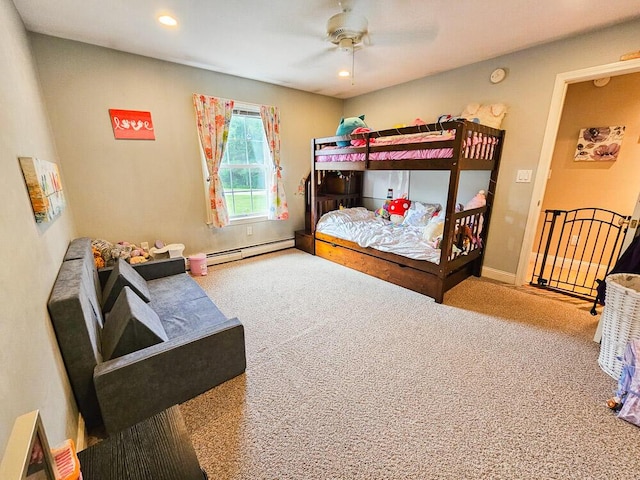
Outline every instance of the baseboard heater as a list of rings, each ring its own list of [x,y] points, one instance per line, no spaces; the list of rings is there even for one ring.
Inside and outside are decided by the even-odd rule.
[[[287,240],[277,241],[239,249],[215,253],[210,253],[206,254],[206,262],[207,266],[219,264],[238,260],[262,254],[295,247],[294,239],[289,239]]]

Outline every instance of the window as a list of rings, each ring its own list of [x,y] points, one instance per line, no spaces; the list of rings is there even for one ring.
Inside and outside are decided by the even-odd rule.
[[[249,217],[266,216],[268,212],[267,190],[270,179],[270,174],[271,161],[263,124],[258,110],[249,108],[243,109],[235,109],[231,120],[228,141],[219,172],[223,186],[230,220],[236,220]]]

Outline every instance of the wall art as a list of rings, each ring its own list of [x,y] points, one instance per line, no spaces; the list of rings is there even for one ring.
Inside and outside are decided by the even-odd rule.
[[[579,135],[576,151],[574,157],[574,161],[616,161],[619,153],[626,126],[610,126],[608,127],[593,127],[581,129]]]
[[[115,139],[153,140],[155,140],[155,136],[153,124],[150,112],[126,110],[110,109],[109,112],[114,135]]]
[[[8,440],[5,454],[0,465],[0,472],[3,480],[53,480],[57,478],[56,473],[55,460],[51,451],[43,424],[38,409],[17,418]]]
[[[62,213],[66,205],[58,167],[56,163],[46,161],[31,157],[19,157],[19,160],[31,202],[36,222],[40,223],[52,221]]]

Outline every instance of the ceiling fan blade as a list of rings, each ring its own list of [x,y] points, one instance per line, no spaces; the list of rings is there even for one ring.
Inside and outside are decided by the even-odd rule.
[[[334,55],[336,55],[337,47],[333,46],[318,51],[300,60],[292,62],[295,67],[308,67],[313,66],[322,61]]]
[[[369,31],[363,40],[367,46],[373,45],[392,46],[407,44],[411,44],[416,42],[431,42],[437,37],[439,29],[435,26],[419,30],[411,31],[379,32],[373,32]]]

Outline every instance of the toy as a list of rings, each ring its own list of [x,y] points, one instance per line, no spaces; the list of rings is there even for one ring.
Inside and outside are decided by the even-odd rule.
[[[366,143],[365,139],[357,138],[350,140],[351,145],[356,146],[364,146]],[[350,133],[353,134],[357,134],[369,132],[371,131],[371,129],[367,127],[357,127]],[[375,138],[370,138],[368,143],[373,143],[375,142]]]
[[[94,263],[97,269],[98,268],[104,268],[105,266],[105,261],[102,256],[100,252],[96,247],[92,245],[92,251],[94,259]]]
[[[93,239],[91,244],[94,257],[94,262],[97,268],[102,268],[108,266],[113,266],[119,258],[121,258],[131,264],[142,263],[147,261],[150,254],[134,244],[124,241],[114,244],[106,240],[100,239]]]
[[[390,200],[386,200],[384,204],[380,208],[375,211],[375,215],[380,217],[386,220],[389,220],[390,216],[389,211],[389,206],[391,202]]]
[[[465,108],[461,114],[461,117],[475,122],[495,128],[500,128],[503,119],[506,113],[506,106],[501,103],[485,105],[482,105],[478,103],[470,103]]]
[[[428,242],[434,243],[434,248],[436,248],[435,243],[439,237],[441,237],[443,233],[444,219],[439,220],[435,220],[431,222],[423,229],[423,239]]]
[[[341,118],[341,119],[336,131],[336,136],[342,136],[351,134],[356,128],[361,127],[368,127],[364,121],[365,115],[361,115],[357,117],[353,117]],[[336,142],[338,146],[343,146],[341,147],[349,146],[350,142],[349,140],[342,140]]]
[[[460,116],[455,116],[448,114],[443,114],[438,117],[437,122],[438,123],[450,122],[455,121],[464,120],[464,118]]]
[[[486,193],[484,190],[480,190],[464,207],[464,210],[468,210],[476,208],[484,207],[486,204]]]
[[[458,233],[458,245],[461,249],[463,244],[465,247],[469,242],[474,244],[481,243],[480,235],[482,231],[484,218],[482,214],[478,215],[474,215],[468,219],[466,224],[460,226]],[[486,193],[484,190],[480,190],[471,200],[464,205],[464,210],[469,210],[486,206]],[[473,227],[475,222],[473,217],[478,217],[477,231],[475,237],[473,234]]]
[[[399,224],[403,221],[405,213],[410,207],[411,201],[403,197],[404,198],[393,199],[389,204],[388,208],[389,216],[390,221],[395,224]]]
[[[456,227],[455,241],[455,245],[462,251],[466,251],[470,244],[475,243],[475,241],[470,225],[460,225]]]

